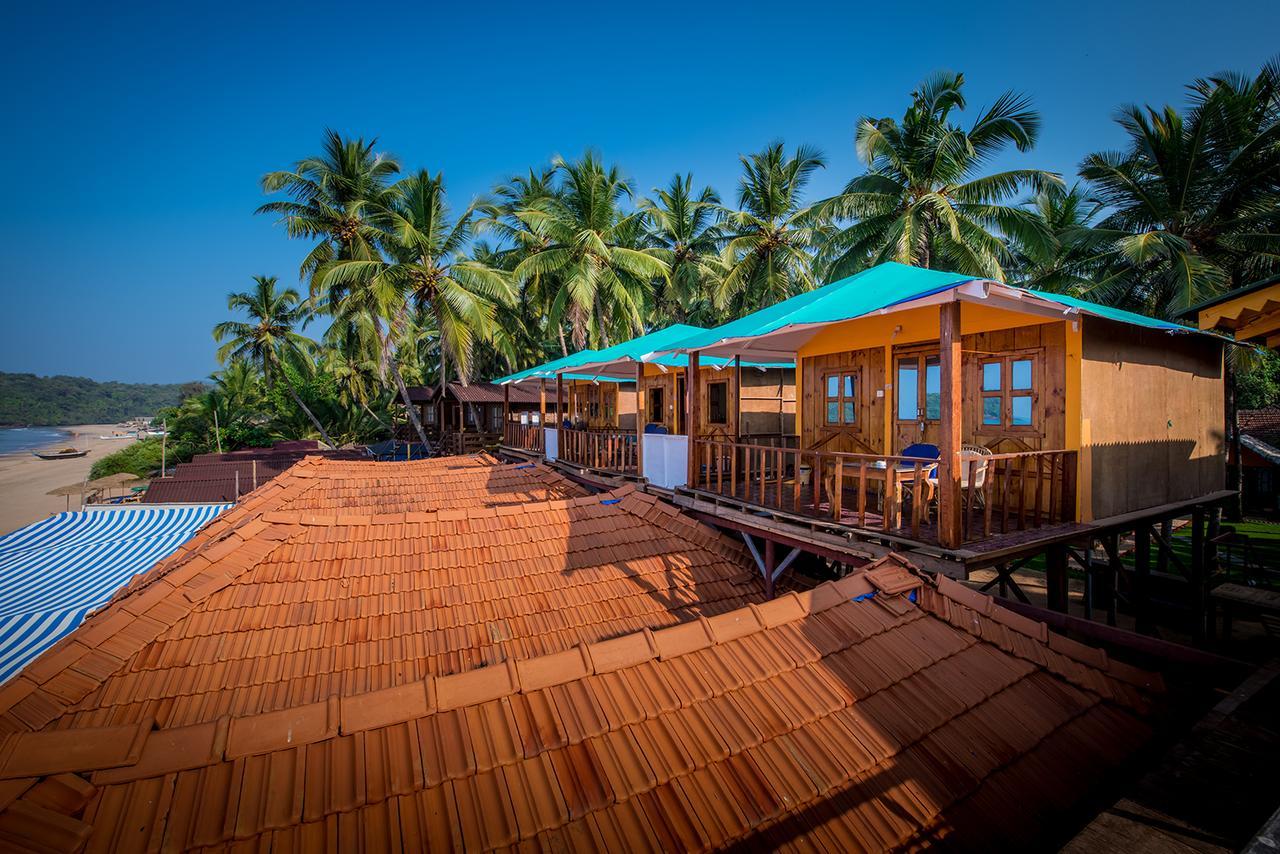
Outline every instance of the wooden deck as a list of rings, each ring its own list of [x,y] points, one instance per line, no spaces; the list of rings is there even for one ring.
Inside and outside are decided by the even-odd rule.
[[[747,508],[802,517],[809,523],[827,524],[851,531],[864,538],[892,538],[908,544],[938,547],[937,523],[931,508],[907,499],[895,522],[886,525],[881,500],[866,502],[860,507],[858,489],[847,485],[842,492],[838,517],[831,509],[831,496],[824,494],[815,505],[813,485],[787,481],[782,483],[751,484],[749,491],[742,481],[731,494],[727,484],[723,491],[699,489],[694,492],[711,500],[728,502]],[[1038,526],[1020,525],[1017,514],[993,512],[997,530],[990,536],[982,537],[986,510],[975,504],[962,512],[963,530],[969,534],[962,551],[977,553],[1000,550],[1083,531],[1087,526],[1074,522]]]

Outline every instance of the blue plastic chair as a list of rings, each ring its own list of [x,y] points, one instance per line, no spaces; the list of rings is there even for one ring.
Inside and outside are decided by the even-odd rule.
[[[664,425],[653,423],[647,423],[644,428],[644,433],[649,434],[664,435],[668,434],[668,430]]]
[[[939,460],[941,455],[940,449],[935,445],[924,443],[917,443],[908,446],[902,451],[901,456],[906,457]]]

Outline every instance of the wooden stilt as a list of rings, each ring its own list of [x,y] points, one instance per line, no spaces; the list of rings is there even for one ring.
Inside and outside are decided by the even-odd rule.
[[[1068,584],[1067,559],[1068,555],[1066,546],[1060,544],[1050,546],[1046,554],[1046,577],[1049,609],[1064,613],[1068,613]]]
[[[771,539],[765,539],[765,545],[764,558],[766,595],[768,599],[773,599],[775,594],[774,571],[776,564],[776,549],[775,542]]]
[[[1204,534],[1205,508],[1197,505],[1192,511],[1191,552],[1191,603],[1194,621],[1193,628],[1193,640],[1198,644],[1203,644],[1207,637],[1208,600],[1207,591],[1207,575],[1205,569],[1205,538]]]
[[[1135,562],[1133,582],[1133,606],[1136,618],[1135,627],[1139,633],[1152,634],[1152,627],[1150,611],[1150,562],[1151,528],[1146,524],[1140,524],[1135,531],[1135,545],[1134,554]]]

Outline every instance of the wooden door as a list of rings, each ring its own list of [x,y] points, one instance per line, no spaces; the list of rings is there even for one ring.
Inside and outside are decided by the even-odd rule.
[[[898,454],[909,445],[920,443],[938,445],[941,438],[941,380],[939,351],[934,346],[927,349],[894,353],[894,390],[893,411],[894,439],[892,452]]]

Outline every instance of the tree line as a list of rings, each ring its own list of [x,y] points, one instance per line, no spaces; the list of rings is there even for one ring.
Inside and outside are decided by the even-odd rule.
[[[645,194],[595,150],[516,173],[464,207],[449,204],[443,173],[409,169],[373,141],[326,131],[319,152],[261,178],[268,200],[256,212],[277,218],[290,238],[306,244],[296,289],[264,276],[227,303],[248,318],[220,323],[213,329],[224,365],[207,394],[186,402],[176,420],[207,441],[216,409],[219,428],[248,441],[271,435],[313,435],[335,443],[386,433],[394,399],[407,400],[407,386],[487,379],[587,347],[603,347],[674,322],[714,325],[886,261],[938,268],[1058,292],[1167,318],[1208,297],[1280,271],[1280,60],[1252,74],[1224,73],[1191,82],[1183,107],[1125,106],[1115,116],[1126,137],[1123,148],[1086,155],[1073,179],[1034,167],[991,171],[992,158],[1013,151],[1031,161],[1043,122],[1030,97],[1010,90],[982,109],[969,108],[963,74],[935,73],[910,94],[902,116],[858,118],[852,142],[863,169],[830,198],[810,198],[809,183],[827,159],[813,146],[776,143],[742,157],[737,191],[727,197],[683,171]],[[320,316],[330,323],[318,341],[303,334],[308,322]]]

